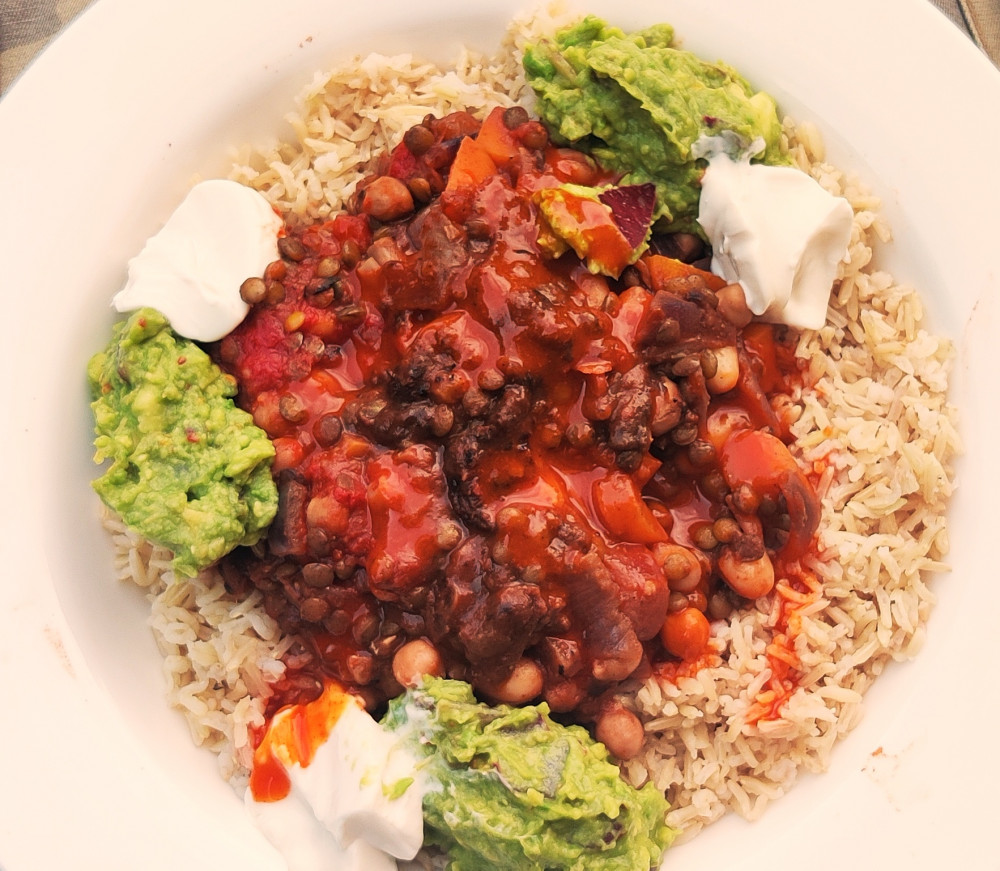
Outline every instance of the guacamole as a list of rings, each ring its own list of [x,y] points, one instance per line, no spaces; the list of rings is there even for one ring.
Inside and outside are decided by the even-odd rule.
[[[543,41],[526,47],[523,63],[528,80],[537,96],[537,111],[556,140],[588,152],[607,168],[623,172],[623,184],[656,184],[658,229],[698,231],[696,220],[703,162],[691,150],[701,135],[735,134],[747,149],[759,138],[764,150],[755,159],[774,164],[789,163],[781,139],[781,126],[773,98],[752,88],[735,70],[722,63],[707,63],[691,53],[673,47],[674,30],[664,23],[628,35],[592,15],[575,24],[558,32],[553,41]]]
[[[163,314],[146,307],[115,325],[109,347],[89,360],[88,374],[96,432],[96,462],[110,461],[108,468],[92,485],[105,503],[120,515],[127,526],[150,540],[174,551],[172,566],[177,575],[192,576],[240,544],[256,543],[276,513],[277,491],[269,470],[275,450],[266,435],[232,400],[237,388],[234,379],[222,372],[196,343],[175,336]]]
[[[452,680],[431,678],[392,702],[382,724],[405,737],[421,764],[427,787],[423,802],[426,841],[449,852],[449,871],[480,871],[485,868],[532,871],[547,869],[616,869],[634,871],[655,867],[676,833],[666,825],[667,800],[651,783],[636,791],[621,778],[618,767],[609,760],[607,750],[579,726],[563,726],[550,718],[547,705],[491,707],[477,702],[467,684]]]

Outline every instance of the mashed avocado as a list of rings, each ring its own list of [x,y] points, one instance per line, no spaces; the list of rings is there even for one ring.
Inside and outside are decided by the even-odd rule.
[[[478,704],[467,684],[447,679],[432,679],[392,701],[383,724],[410,742],[428,780],[424,799],[425,841],[445,849],[450,857],[449,871],[576,869],[616,869],[634,871],[655,867],[675,834],[664,821],[669,804],[651,783],[637,791],[623,780],[603,745],[593,741],[583,727],[561,725],[549,718],[547,705],[519,707]]]
[[[756,159],[773,164],[789,163],[781,142],[781,126],[774,101],[769,95],[754,91],[736,71],[722,63],[706,63],[690,53],[673,47],[674,30],[664,23],[628,35],[591,15],[557,33],[554,40],[527,46],[523,63],[529,81],[537,96],[537,111],[556,139],[591,153],[604,166],[624,173],[623,183],[653,182],[657,189],[657,217],[666,229],[697,231],[696,219],[701,175],[705,164],[691,153],[700,136],[732,131],[748,146],[759,137],[765,146]]]
[[[174,551],[173,568],[178,575],[192,576],[238,545],[256,543],[276,513],[277,492],[269,470],[275,452],[265,433],[254,425],[251,416],[235,406],[236,381],[223,373],[195,343],[177,337],[162,314],[146,307],[115,325],[109,347],[89,360],[88,373],[96,431],[96,462],[112,461],[93,486],[105,503],[120,515],[127,526],[150,540]]]

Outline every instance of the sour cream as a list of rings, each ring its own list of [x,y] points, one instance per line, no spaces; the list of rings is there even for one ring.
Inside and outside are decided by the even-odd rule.
[[[713,248],[712,271],[731,283],[742,285],[750,311],[765,320],[802,328],[819,329],[825,322],[829,296],[839,263],[845,258],[852,231],[853,211],[846,199],[833,196],[808,175],[796,168],[751,163],[749,154],[734,159],[724,143],[700,142],[701,153],[709,159],[703,179],[698,218]]]
[[[194,186],[160,231],[148,240],[140,253],[129,262],[127,283],[112,300],[117,311],[126,312],[149,306],[165,314],[175,332],[195,341],[215,341],[233,330],[244,319],[250,308],[240,297],[240,286],[247,277],[261,275],[267,265],[279,258],[277,240],[283,222],[261,194],[243,185],[230,180],[209,180]]]
[[[254,823],[284,857],[290,871],[396,871],[396,859],[413,859],[423,841],[422,784],[415,758],[396,736],[382,728],[364,709],[358,699],[331,685],[316,702],[282,709],[274,716],[255,754],[254,772],[245,794],[245,806]]]

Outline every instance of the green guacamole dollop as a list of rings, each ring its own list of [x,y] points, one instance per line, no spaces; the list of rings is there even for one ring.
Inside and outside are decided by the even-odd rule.
[[[697,231],[696,218],[704,160],[696,159],[691,148],[702,135],[714,136],[729,130],[748,148],[759,137],[765,149],[754,159],[773,164],[789,163],[782,144],[781,125],[773,97],[754,90],[738,72],[721,62],[710,63],[674,46],[674,29],[665,23],[627,34],[592,15],[546,39],[526,47],[523,62],[526,76],[537,97],[536,110],[557,140],[588,152],[605,167],[624,173],[622,184],[655,183],[657,190],[657,220],[663,229]]]
[[[593,741],[583,727],[562,725],[550,719],[548,706],[490,706],[477,702],[468,683],[431,677],[392,702],[382,724],[409,742],[428,784],[423,803],[426,842],[446,850],[450,858],[449,871],[469,871],[493,868],[514,871],[609,869],[636,871],[657,866],[676,833],[665,823],[668,801],[651,783],[637,790],[625,782],[602,744]]]
[[[92,485],[105,503],[120,515],[127,527],[173,552],[172,568],[178,575],[193,576],[237,546],[256,543],[276,514],[278,492],[269,471],[275,450],[264,432],[253,424],[252,417],[232,402],[237,389],[234,379],[221,371],[198,345],[174,334],[162,313],[145,307],[115,325],[108,348],[90,358],[87,371],[95,423],[95,461],[111,463]]]

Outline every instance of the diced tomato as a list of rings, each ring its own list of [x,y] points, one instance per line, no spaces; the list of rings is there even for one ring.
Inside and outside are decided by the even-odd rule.
[[[650,544],[667,540],[668,536],[642,498],[640,491],[630,476],[620,472],[612,472],[606,476],[595,481],[592,486],[594,505],[598,517],[612,535],[623,541],[645,544]]]
[[[756,364],[758,381],[762,390],[767,393],[783,387],[783,380],[778,363],[776,345],[772,324],[754,322],[744,327],[743,336],[745,348],[750,353]]]

